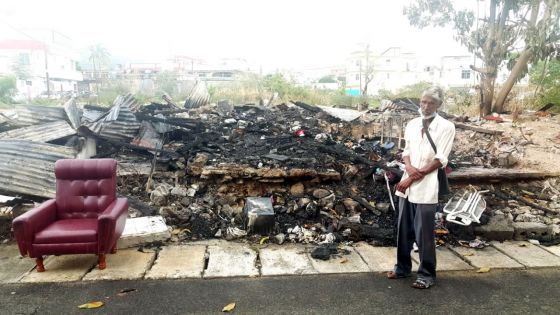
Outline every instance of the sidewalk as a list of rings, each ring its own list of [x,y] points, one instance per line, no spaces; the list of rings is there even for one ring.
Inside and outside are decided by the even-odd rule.
[[[313,274],[377,273],[391,270],[396,260],[396,249],[389,247],[374,247],[364,243],[359,243],[352,247],[346,247],[351,253],[325,261],[313,259],[310,255],[311,247],[299,244],[275,245],[271,244],[259,245],[250,245],[217,240],[210,240],[181,245],[171,245],[163,247],[160,251],[146,250],[140,251],[136,248],[118,250],[116,255],[107,255],[107,269],[99,270],[96,265],[96,255],[75,255],[51,256],[45,259],[46,272],[40,273],[35,271],[34,259],[20,257],[16,244],[0,245],[0,283],[25,283],[116,280],[203,278],[283,276]],[[546,247],[525,242],[491,242],[492,246],[479,250],[463,247],[437,248],[438,271],[470,271],[475,272],[481,268],[500,269],[527,269],[553,267],[560,267],[560,246]],[[417,267],[417,253],[412,256],[415,261],[413,268]]]

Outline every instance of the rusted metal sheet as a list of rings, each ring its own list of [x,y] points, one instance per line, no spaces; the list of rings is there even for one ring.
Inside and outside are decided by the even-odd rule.
[[[49,123],[30,126],[11,130],[0,133],[0,139],[12,139],[27,140],[41,142],[46,142],[75,134],[77,132],[65,121],[57,121]]]
[[[152,125],[152,123],[146,121],[142,121],[142,126],[138,135],[131,141],[131,145],[132,144],[152,149],[161,149],[163,146],[163,141],[159,134],[156,130]]]
[[[77,153],[75,149],[68,147],[25,140],[0,140],[0,190],[5,192],[50,198],[55,197],[55,187],[54,164],[58,159],[75,158]]]

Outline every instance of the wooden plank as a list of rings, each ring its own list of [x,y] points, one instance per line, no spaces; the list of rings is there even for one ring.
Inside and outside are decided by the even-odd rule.
[[[457,128],[475,131],[481,133],[489,134],[494,135],[500,135],[504,132],[503,131],[495,130],[491,130],[472,126],[457,122],[454,122],[454,123]]]
[[[447,178],[452,181],[462,181],[485,180],[491,181],[514,180],[525,180],[542,179],[550,177],[556,177],[560,176],[560,172],[544,172],[527,170],[517,169],[508,169],[496,168],[492,169],[478,168],[462,168],[449,173]]]

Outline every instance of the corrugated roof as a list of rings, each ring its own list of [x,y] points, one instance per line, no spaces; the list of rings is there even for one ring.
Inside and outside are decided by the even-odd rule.
[[[188,109],[189,108],[197,108],[204,105],[208,103],[210,99],[209,93],[205,83],[202,81],[197,81],[191,91],[189,96],[185,102],[184,107]]]
[[[17,115],[15,119],[19,123],[23,125],[33,125],[57,121],[62,120],[66,120],[67,117],[63,107],[52,107],[29,105],[18,105],[15,110]]]
[[[0,139],[12,139],[27,140],[41,142],[46,142],[64,137],[77,133],[66,121],[57,121],[49,123],[43,124],[30,126],[11,130],[0,133]]]
[[[100,117],[97,121],[89,124],[85,124],[88,129],[102,137],[108,138],[109,139],[128,142],[136,136],[140,128],[140,124],[130,109],[129,104],[134,104],[133,99],[119,96],[115,101],[115,105],[105,114]]]
[[[8,192],[51,198],[55,196],[55,187],[54,164],[56,160],[67,158],[75,158],[77,154],[76,150],[70,147],[56,145],[25,140],[0,140],[0,190]]]

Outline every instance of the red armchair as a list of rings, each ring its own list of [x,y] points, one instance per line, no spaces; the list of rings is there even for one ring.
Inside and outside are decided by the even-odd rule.
[[[63,160],[55,162],[56,190],[56,199],[48,200],[36,208],[14,219],[13,226],[19,249],[22,256],[28,255],[32,258],[36,258],[37,272],[44,272],[43,255],[82,254],[96,254],[99,258],[99,269],[105,269],[106,265],[105,258],[106,253],[116,253],[116,244],[123,231],[128,213],[128,199],[116,197],[116,178],[117,162],[112,159],[89,159],[85,160],[75,159]]]

